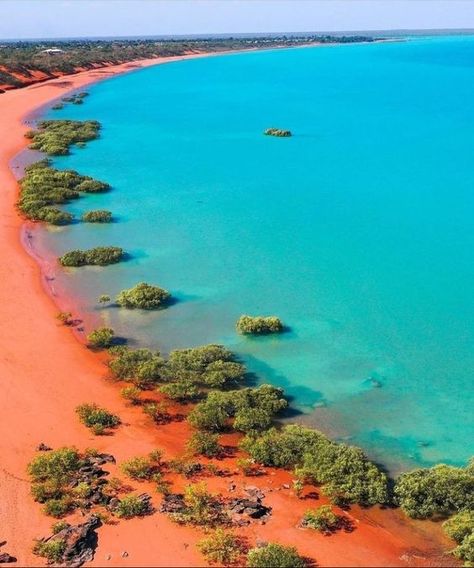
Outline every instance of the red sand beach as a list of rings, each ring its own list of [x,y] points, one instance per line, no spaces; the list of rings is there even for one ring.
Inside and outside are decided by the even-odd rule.
[[[158,447],[163,449],[166,456],[174,456],[182,450],[189,433],[186,422],[173,422],[164,426],[154,426],[139,408],[127,406],[119,394],[119,387],[108,379],[103,357],[89,351],[77,341],[71,331],[59,324],[55,317],[58,310],[45,292],[39,265],[25,252],[20,239],[22,221],[14,208],[18,187],[8,163],[26,144],[22,121],[27,114],[69,91],[118,73],[179,58],[149,60],[83,72],[0,94],[0,246],[2,262],[0,266],[0,375],[2,383],[2,402],[0,414],[0,541],[7,541],[2,551],[17,557],[19,566],[45,565],[45,561],[33,555],[31,549],[34,538],[49,535],[53,520],[41,513],[41,506],[32,499],[25,467],[35,454],[35,448],[41,441],[54,448],[72,444],[82,450],[91,446],[113,454],[119,463],[132,456],[143,455]],[[252,546],[256,540],[275,541],[296,546],[301,554],[313,558],[319,566],[426,566],[457,565],[453,559],[441,555],[451,545],[443,538],[438,524],[409,522],[399,511],[363,510],[355,507],[348,513],[356,528],[352,533],[341,532],[329,537],[296,527],[305,509],[324,503],[324,499],[298,499],[283,484],[291,483],[289,473],[267,470],[267,475],[248,479],[236,474],[230,477],[205,479],[212,491],[226,493],[231,480],[237,485],[237,495],[244,485],[258,485],[267,493],[265,503],[273,508],[273,514],[267,525],[253,524],[240,530]],[[194,545],[203,536],[199,530],[175,525],[164,515],[157,513],[151,516],[103,526],[99,530],[99,544],[92,566],[203,566],[205,562]],[[95,402],[120,415],[123,423],[112,436],[95,437],[75,419],[74,407],[83,402]],[[151,492],[155,506],[159,504],[160,497],[151,485],[133,483],[135,490]],[[231,471],[235,471],[235,458],[228,458],[221,463]],[[180,488],[184,483],[182,479],[174,478],[174,488]]]

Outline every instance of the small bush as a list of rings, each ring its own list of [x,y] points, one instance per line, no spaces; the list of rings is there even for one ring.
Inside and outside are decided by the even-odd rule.
[[[135,495],[129,495],[122,498],[117,508],[116,513],[118,517],[127,519],[132,518],[138,516],[144,516],[150,513],[150,507],[148,503]]]
[[[70,524],[65,521],[58,521],[52,525],[52,530],[53,534],[56,534],[67,528],[71,526]]]
[[[116,415],[115,415],[93,403],[91,404],[83,404],[77,407],[76,411],[82,423],[87,427],[93,430],[95,434],[102,434],[105,430],[117,427],[120,423],[120,418]]]
[[[253,459],[245,458],[238,458],[236,462],[237,467],[240,469],[245,476],[249,476],[258,475],[259,471],[259,467]]]
[[[67,326],[71,326],[73,323],[72,317],[72,313],[70,312],[59,312],[56,317],[63,325]]]
[[[329,534],[338,528],[340,521],[339,516],[335,514],[330,506],[326,505],[314,509],[306,511],[303,517],[303,526],[309,527],[325,534]]]
[[[33,459],[28,466],[28,471],[34,481],[39,482],[48,481],[52,480],[64,483],[71,479],[83,464],[80,456],[78,452],[75,448],[68,448],[66,447],[40,454]]]
[[[273,543],[270,543],[264,546],[251,549],[247,556],[247,567],[252,568],[304,568],[308,565],[303,558],[298,555],[296,548]]]
[[[99,295],[98,302],[102,304],[107,303],[111,301],[111,297],[110,296],[106,294]]]
[[[66,548],[66,544],[65,540],[61,539],[54,539],[46,542],[42,541],[37,541],[33,548],[33,552],[35,555],[43,557],[47,559],[49,563],[54,563],[58,564],[62,562],[64,553]]]
[[[125,387],[121,390],[121,394],[124,399],[128,401],[133,405],[139,405],[141,401],[140,396],[142,391],[138,388],[134,386],[127,386],[129,387]]]
[[[117,303],[121,306],[127,308],[132,309],[136,308],[150,310],[158,309],[162,307],[167,303],[171,296],[169,292],[157,286],[150,285],[146,283],[142,282],[129,289],[121,291],[116,298]]]
[[[86,212],[82,215],[82,221],[92,223],[110,223],[112,220],[112,212],[105,210],[94,210]]]
[[[90,333],[87,337],[89,344],[92,348],[101,349],[107,348],[111,346],[114,338],[114,332],[111,328],[105,327],[101,327],[103,328],[98,328]]]
[[[210,494],[203,482],[186,486],[184,493],[184,501],[185,509],[179,513],[170,513],[172,519],[181,524],[190,524],[209,527],[225,524],[229,522],[229,518],[225,513],[221,501],[217,497]]]
[[[160,468],[158,464],[159,460],[143,457],[135,457],[125,462],[121,465],[121,469],[124,474],[133,479],[139,481],[151,480],[159,472]]]
[[[235,564],[242,556],[245,551],[240,538],[231,532],[227,532],[220,528],[217,528],[205,538],[197,543],[197,547],[209,563],[224,566]]]
[[[223,449],[218,443],[219,435],[206,432],[195,432],[190,439],[187,444],[188,449],[192,451],[196,455],[203,455],[210,458],[221,456]]]
[[[291,131],[289,130],[280,129],[271,127],[272,128],[267,128],[264,132],[264,134],[268,136],[283,137],[291,137],[292,135]]]
[[[46,515],[52,516],[58,518],[62,517],[71,511],[74,507],[74,505],[70,498],[66,497],[62,497],[58,499],[50,499],[45,503],[44,507],[44,511]]]
[[[162,402],[160,403],[153,402],[145,404],[143,408],[144,413],[148,415],[155,423],[160,424],[165,424],[169,422],[172,416],[168,412],[166,404]]]
[[[278,317],[274,316],[263,317],[259,316],[254,317],[246,315],[242,315],[237,322],[236,327],[237,331],[242,334],[256,334],[261,335],[265,334],[278,333],[282,332],[284,328],[282,322]]]

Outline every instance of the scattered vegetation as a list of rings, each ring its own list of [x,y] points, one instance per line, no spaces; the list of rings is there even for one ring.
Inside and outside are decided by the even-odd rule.
[[[269,385],[262,385],[257,388],[246,388],[229,392],[220,392],[216,391],[210,392],[206,400],[198,404],[187,417],[190,424],[197,429],[212,432],[222,431],[233,418],[233,428],[243,432],[256,432],[269,428],[275,415],[282,410],[287,407],[287,401],[283,397],[283,390]]]
[[[121,291],[116,298],[117,303],[121,306],[130,309],[134,309],[135,308],[151,310],[158,309],[164,307],[171,297],[170,293],[159,287],[142,282],[129,289]]]
[[[42,160],[25,168],[25,175],[19,183],[20,189],[20,197],[17,203],[18,210],[27,218],[34,221],[41,221],[56,225],[70,224],[73,220],[72,214],[58,208],[57,205],[63,205],[79,197],[84,193],[94,193],[108,191],[111,186],[87,176],[80,175],[75,170],[58,170],[51,167],[49,160]]]
[[[29,147],[53,156],[66,155],[70,153],[69,150],[72,145],[82,142],[86,142],[98,138],[100,127],[100,123],[96,121],[53,120],[43,120],[38,123],[37,130],[30,130],[24,135],[32,141]]]
[[[376,465],[370,462],[359,448],[333,442],[320,432],[297,425],[288,425],[279,430],[273,428],[259,435],[252,433],[246,436],[241,444],[242,448],[249,453],[252,458],[264,465],[288,468],[297,466],[297,474],[310,483],[323,486],[323,492],[336,504],[357,503],[364,505],[384,504],[389,501],[387,476],[378,469]]]
[[[281,137],[291,137],[292,135],[291,131],[289,130],[280,129],[276,128],[267,128],[264,132],[264,134],[268,136]]]
[[[143,481],[158,480],[161,475],[161,469],[162,465],[161,460],[161,452],[155,451],[147,457],[138,457],[132,458],[121,465],[121,469],[124,474],[133,479],[139,481]]]
[[[124,258],[124,252],[122,248],[110,246],[103,246],[85,250],[74,250],[66,253],[59,258],[59,261],[62,266],[69,267],[78,267],[88,265],[95,265],[102,266],[117,263]]]
[[[113,342],[114,338],[114,333],[113,329],[106,327],[102,327],[96,329],[90,333],[87,337],[88,342],[90,347],[98,349],[105,349],[111,346]]]
[[[269,543],[264,546],[251,549],[248,553],[246,566],[250,568],[304,568],[308,565],[303,558],[298,554],[296,548],[273,543]]]
[[[206,537],[197,543],[197,547],[209,563],[224,566],[236,564],[242,557],[245,551],[242,541],[238,536],[221,528],[217,528]]]
[[[280,319],[275,316],[262,317],[260,316],[254,317],[246,315],[242,315],[237,322],[236,327],[237,331],[242,334],[251,334],[262,335],[266,334],[279,333],[283,331],[283,325]]]
[[[102,304],[109,303],[111,300],[110,296],[106,294],[101,294],[98,299],[98,303]]]
[[[112,222],[112,213],[107,210],[90,210],[92,211],[85,212],[82,216],[82,221],[90,223],[108,223]]]
[[[87,403],[77,406],[76,411],[82,423],[87,427],[91,429],[94,434],[99,435],[105,434],[107,430],[115,428],[121,423],[120,418],[116,415],[115,415],[93,403],[88,405]]]

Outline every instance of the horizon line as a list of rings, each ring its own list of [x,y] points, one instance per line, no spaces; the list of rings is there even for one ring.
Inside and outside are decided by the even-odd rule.
[[[266,32],[220,32],[198,33],[167,34],[123,35],[106,35],[95,36],[91,35],[79,36],[61,36],[39,37],[11,38],[0,38],[3,42],[59,41],[84,40],[102,40],[106,41],[117,40],[149,39],[166,40],[205,39],[209,38],[222,39],[226,39],[242,37],[255,37],[286,36],[284,35],[299,36],[324,35],[335,36],[345,34],[352,35],[369,34],[412,34],[417,33],[422,34],[427,32],[448,33],[458,32],[459,33],[474,33],[474,28],[395,28],[393,29],[367,29],[339,30],[329,31],[325,30],[317,31],[304,31],[296,32],[288,31]]]

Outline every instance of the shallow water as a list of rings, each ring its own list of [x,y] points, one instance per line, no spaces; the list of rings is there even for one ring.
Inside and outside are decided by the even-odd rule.
[[[67,208],[77,214],[96,207],[112,210],[118,222],[107,226],[84,224],[40,232],[41,243],[56,252],[105,244],[122,245],[133,257],[118,266],[69,270],[60,283],[80,298],[80,305],[136,344],[159,346],[165,352],[171,348],[221,341],[236,351],[262,379],[283,386],[305,414],[300,418],[361,446],[392,470],[444,460],[461,465],[473,452],[474,429],[472,419],[474,240],[474,171],[472,164],[474,133],[474,40],[468,36],[383,44],[283,50],[237,54],[172,63],[118,77],[93,86],[84,105],[48,113],[53,118],[99,119],[103,126],[101,139],[54,162],[58,167],[73,168],[113,184],[113,192],[79,200]],[[98,307],[96,298],[104,292],[111,295],[142,280],[169,288],[179,302],[158,314]],[[233,329],[241,313],[279,315],[292,330],[278,337],[242,338]],[[291,139],[266,138],[261,133],[269,125],[293,130]]]

